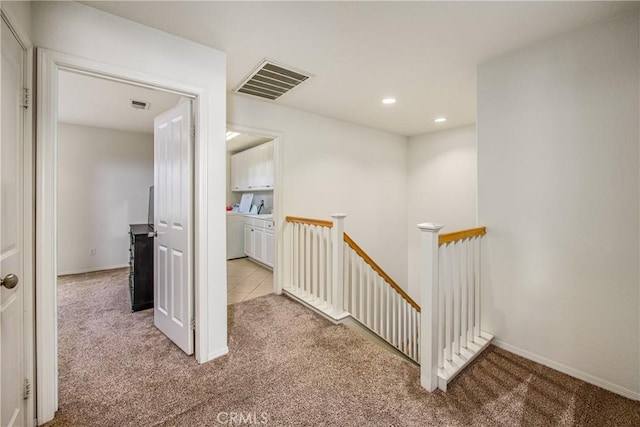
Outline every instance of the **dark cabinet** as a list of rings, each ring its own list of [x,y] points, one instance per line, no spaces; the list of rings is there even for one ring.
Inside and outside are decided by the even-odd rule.
[[[153,228],[147,224],[132,224],[130,227],[130,261],[129,259],[130,269],[129,284],[132,308],[132,312],[147,309],[153,307],[154,297],[154,288],[153,284],[154,264],[153,254],[154,238],[148,235],[153,232]]]

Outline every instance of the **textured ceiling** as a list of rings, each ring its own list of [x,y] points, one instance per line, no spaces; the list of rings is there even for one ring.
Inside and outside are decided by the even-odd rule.
[[[153,133],[154,123],[154,117],[176,105],[180,99],[179,95],[84,75],[64,71],[59,73],[59,105],[58,118],[60,122],[88,126],[148,133]],[[150,103],[150,108],[146,110],[133,109],[130,105],[132,99]]]
[[[312,73],[316,76],[279,99],[274,103],[321,114],[408,136],[476,122],[476,66],[486,60],[581,27],[631,11],[638,7],[637,3],[627,2],[209,2],[86,2],[90,6],[228,52],[228,89],[232,91],[265,57]],[[380,100],[388,95],[397,98],[396,105],[382,105]],[[449,120],[437,125],[433,119],[443,114]]]

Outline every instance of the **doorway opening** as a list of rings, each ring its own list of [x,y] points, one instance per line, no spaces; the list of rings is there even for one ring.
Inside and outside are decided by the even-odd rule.
[[[175,51],[182,61],[175,61],[172,55],[163,55],[154,50],[149,61],[132,56],[104,55],[82,54],[82,45],[70,44],[76,54],[39,48],[37,52],[37,105],[36,174],[35,251],[38,262],[35,267],[36,281],[35,319],[36,327],[36,365],[38,372],[35,391],[37,395],[37,419],[41,422],[51,421],[58,406],[58,352],[56,287],[57,263],[55,255],[58,241],[56,234],[56,209],[57,201],[56,182],[58,95],[58,74],[63,71],[70,71],[174,93],[192,100],[193,109],[193,177],[193,195],[189,205],[193,214],[193,304],[195,323],[183,322],[182,326],[195,330],[194,349],[196,362],[203,363],[228,353],[226,323],[225,287],[215,285],[224,282],[225,255],[218,236],[224,232],[224,212],[219,208],[224,200],[224,120],[224,100],[221,79],[222,74],[205,78],[196,69],[201,61]],[[203,61],[211,61],[215,68],[224,64],[224,59],[211,50],[203,49]],[[134,48],[144,52],[145,42],[141,41]]]
[[[58,74],[57,175],[56,233],[57,237],[57,268],[59,400],[62,406],[80,398],[84,390],[99,390],[107,395],[114,376],[130,377],[137,358],[144,354],[150,339],[165,351],[177,352],[153,325],[175,340],[158,321],[158,313],[168,302],[154,296],[161,292],[162,270],[157,231],[165,220],[158,212],[166,214],[164,198],[184,193],[192,194],[192,165],[188,164],[182,180],[172,168],[170,180],[162,178],[162,168],[172,147],[160,132],[159,122],[167,113],[192,102],[188,99],[172,93],[64,70]],[[182,206],[188,219],[180,222],[190,234],[193,207],[184,205],[192,197],[185,197],[181,201],[172,197],[172,206]],[[180,253],[187,260],[179,268],[192,272],[190,247]],[[190,186],[172,193],[167,189],[177,183]],[[188,279],[189,293],[193,295],[193,281]],[[186,149],[192,151],[192,142],[189,136]],[[193,238],[188,236],[185,245],[192,245]],[[189,334],[194,335],[188,318]]]
[[[243,130],[228,125],[226,137],[227,187],[227,304],[234,304],[269,294],[275,291],[273,270],[276,265],[276,221],[274,215],[274,195],[278,189],[276,185],[276,164],[275,147],[279,138],[262,134],[258,131]]]

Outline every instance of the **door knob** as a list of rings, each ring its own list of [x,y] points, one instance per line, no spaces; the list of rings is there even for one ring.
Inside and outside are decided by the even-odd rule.
[[[4,277],[4,279],[0,279],[0,286],[3,286],[8,289],[12,289],[17,285],[19,281],[18,277],[14,274],[9,274]]]

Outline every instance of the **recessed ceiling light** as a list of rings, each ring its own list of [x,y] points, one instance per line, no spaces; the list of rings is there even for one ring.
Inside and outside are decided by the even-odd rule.
[[[447,121],[447,118],[445,117],[439,117],[435,119],[434,122],[438,123],[442,123]]]
[[[227,131],[226,134],[226,141],[229,141],[236,137],[240,135],[240,133],[231,131]]]
[[[388,105],[396,103],[396,99],[394,98],[384,98],[382,101],[383,104],[387,104]]]

